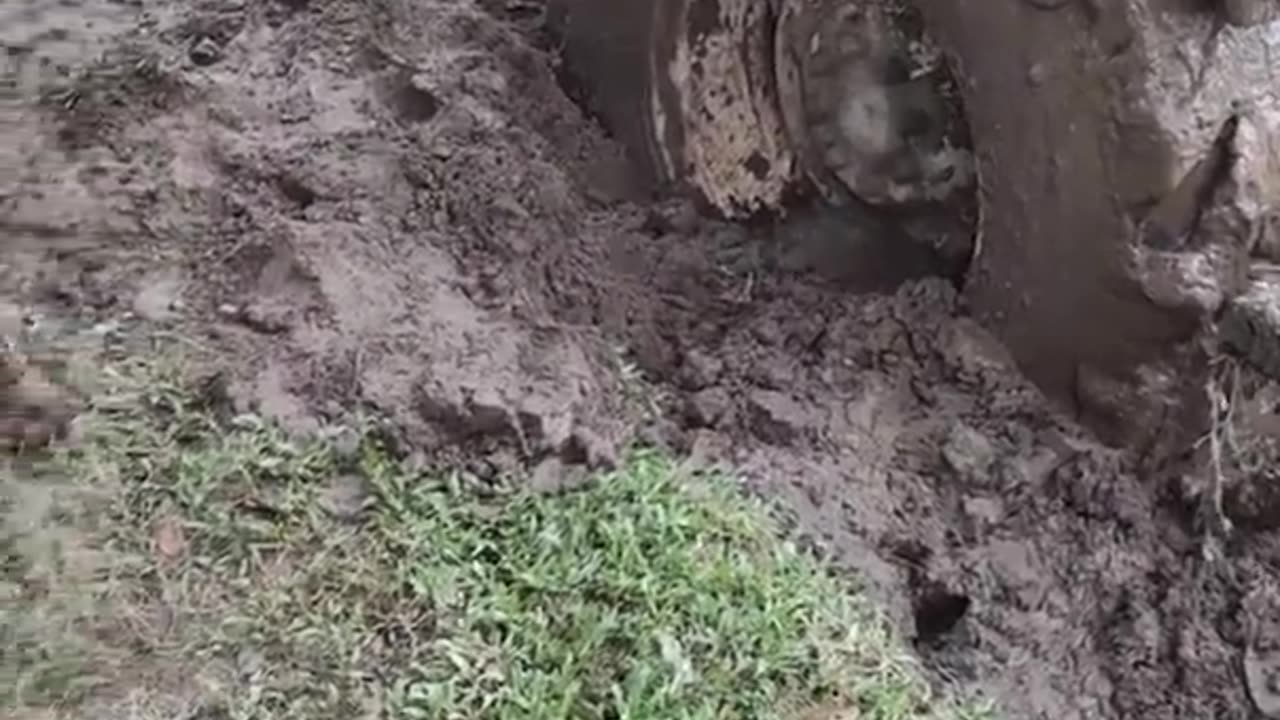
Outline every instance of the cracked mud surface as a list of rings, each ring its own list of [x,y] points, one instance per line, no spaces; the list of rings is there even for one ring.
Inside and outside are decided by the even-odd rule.
[[[3,290],[17,304],[101,323],[122,317],[168,326],[225,351],[238,402],[278,417],[299,432],[357,406],[388,416],[407,449],[471,460],[484,473],[560,462],[608,465],[632,434],[737,469],[748,490],[778,500],[815,550],[866,579],[939,677],[995,696],[1009,718],[1256,718],[1243,679],[1242,658],[1266,653],[1280,542],[1274,526],[1243,523],[1217,557],[1207,556],[1192,517],[1197,481],[1134,475],[1126,458],[1102,448],[1054,413],[964,311],[951,285],[939,279],[864,277],[855,272],[863,227],[837,233],[811,217],[783,226],[713,223],[678,201],[648,205],[622,154],[562,92],[535,20],[472,2],[143,2],[134,6],[88,0],[67,17],[28,2],[0,32],[27,101],[6,139],[0,230],[12,252],[4,259]],[[637,413],[626,363],[654,385],[645,413]]]

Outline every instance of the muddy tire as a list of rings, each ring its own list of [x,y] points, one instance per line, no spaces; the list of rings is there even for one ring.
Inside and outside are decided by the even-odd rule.
[[[627,11],[604,13],[588,0],[551,0],[566,49],[565,62],[608,125],[658,178],[695,194],[726,217],[786,210],[790,198],[814,192],[832,203],[858,203],[908,216],[927,207],[951,207],[953,220],[970,219],[974,252],[964,282],[974,312],[1005,342],[1024,371],[1050,395],[1112,442],[1164,456],[1203,433],[1209,408],[1203,390],[1215,344],[1214,318],[1248,287],[1249,267],[1280,195],[1280,144],[1275,143],[1280,87],[1271,77],[1267,48],[1277,32],[1270,3],[1225,1],[1197,9],[1171,0],[1130,0],[1126,2],[1001,0],[903,3],[890,0],[676,0],[620,2]],[[589,40],[613,33],[627,40],[607,47]],[[626,65],[626,81],[612,81],[611,66]],[[981,213],[963,213],[966,197]]]
[[[1212,325],[1223,308],[1247,289],[1250,259],[1274,209],[1280,157],[1275,147],[1280,86],[1271,78],[1266,47],[1278,30],[1274,25],[1230,26],[1244,19],[1227,4],[1210,12],[1160,0],[1132,0],[1122,3],[1071,2],[1049,12],[1026,0],[920,4],[926,20],[968,78],[963,96],[983,178],[981,248],[969,273],[968,292],[974,308],[1011,348],[1024,370],[1054,397],[1068,404],[1113,442],[1144,448],[1158,456],[1177,451],[1204,433],[1210,408],[1204,391],[1211,356],[1217,351]]]
[[[878,208],[943,202],[973,189],[973,177],[966,133],[954,103],[955,91],[939,55],[928,55],[919,25],[908,11],[884,2],[848,3],[837,0],[676,0],[623,2],[606,10],[588,0],[551,0],[551,30],[563,40],[566,77],[578,96],[626,144],[651,177],[694,193],[723,216],[738,217],[784,208],[789,198],[815,188],[834,203],[849,195]]]

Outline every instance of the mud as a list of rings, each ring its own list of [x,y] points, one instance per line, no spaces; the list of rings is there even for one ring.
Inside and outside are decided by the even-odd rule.
[[[56,43],[0,22],[23,103],[2,188],[6,295],[32,312],[73,317],[83,324],[148,323],[222,351],[238,405],[271,414],[301,433],[360,408],[385,416],[405,450],[460,461],[477,475],[529,469],[539,485],[566,466],[608,466],[634,437],[735,469],[748,490],[779,502],[798,538],[868,582],[940,681],[993,696],[1009,718],[1255,718],[1245,678],[1266,676],[1273,653],[1280,533],[1255,512],[1269,495],[1267,468],[1215,487],[1202,453],[1187,456],[1183,472],[1137,474],[1130,457],[1104,448],[1054,410],[975,320],[931,256],[868,269],[869,248],[895,230],[855,215],[836,222],[820,211],[735,225],[703,217],[685,200],[650,201],[642,173],[561,88],[536,5],[392,0],[237,3],[184,0],[123,6],[87,0],[74,17],[110,15],[105,27],[82,28],[43,5],[31,5]],[[1216,497],[1237,521],[1221,541],[1209,534],[1204,511]],[[67,41],[82,41],[74,61],[56,55]],[[1262,401],[1254,414],[1274,419],[1277,407]]]

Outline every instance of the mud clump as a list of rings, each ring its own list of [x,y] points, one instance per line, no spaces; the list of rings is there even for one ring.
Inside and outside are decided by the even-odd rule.
[[[387,418],[400,445],[485,477],[529,472],[538,491],[557,492],[577,482],[584,467],[608,465],[637,434],[736,470],[748,490],[779,502],[797,538],[865,581],[939,677],[998,699],[1007,717],[1100,718],[1159,717],[1251,718],[1255,712],[1239,670],[1249,637],[1236,611],[1251,588],[1271,582],[1280,547],[1274,528],[1245,525],[1210,559],[1190,508],[1198,501],[1175,477],[1138,474],[1130,458],[1099,446],[1020,378],[1007,354],[970,318],[952,282],[920,271],[873,289],[838,269],[866,255],[858,236],[881,232],[874,224],[801,232],[781,221],[737,224],[706,219],[679,201],[651,204],[624,154],[561,90],[542,37],[524,30],[528,22],[463,1],[219,5],[183,1],[144,5],[140,22],[111,40],[118,47],[141,45],[175,93],[84,94],[75,108],[45,106],[39,152],[59,169],[18,183],[27,195],[83,192],[77,235],[123,270],[164,261],[172,274],[105,273],[109,302],[76,304],[80,312],[104,319],[127,311],[161,279],[182,301],[137,305],[166,308],[158,319],[223,351],[232,405],[274,416],[301,433],[364,408]],[[207,65],[188,58],[194,29],[218,30],[219,59]],[[796,237],[814,237],[821,247],[797,260]],[[80,274],[65,252],[54,272]]]

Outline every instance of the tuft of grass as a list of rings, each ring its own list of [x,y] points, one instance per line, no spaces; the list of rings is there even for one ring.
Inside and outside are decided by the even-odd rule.
[[[929,695],[884,622],[791,545],[780,541],[762,509],[743,499],[719,478],[689,478],[668,458],[642,451],[588,490],[564,497],[518,496],[496,507],[469,499],[466,491],[446,482],[399,484],[389,477],[385,522],[399,557],[396,577],[429,601],[439,640],[401,690],[399,701],[409,717],[774,718],[781,709],[840,699],[860,710],[856,717],[892,720],[929,715]]]
[[[102,511],[83,505],[46,523],[74,526],[99,560],[87,571],[62,571],[61,596],[35,592],[0,606],[0,681],[9,683],[0,706],[79,708],[84,716],[170,717],[191,716],[245,720],[369,718],[605,719],[852,718],[875,720],[972,716],[933,696],[884,620],[817,562],[780,539],[763,506],[742,497],[724,478],[692,475],[659,453],[639,452],[583,490],[558,496],[533,495],[519,487],[485,487],[447,468],[410,469],[387,454],[369,432],[350,430],[360,441],[295,440],[256,417],[227,418],[184,382],[182,369],[134,360],[109,368],[87,419],[82,447],[57,459],[56,467],[82,490],[110,500]],[[23,587],[28,566],[15,551],[4,566],[13,586]]]

